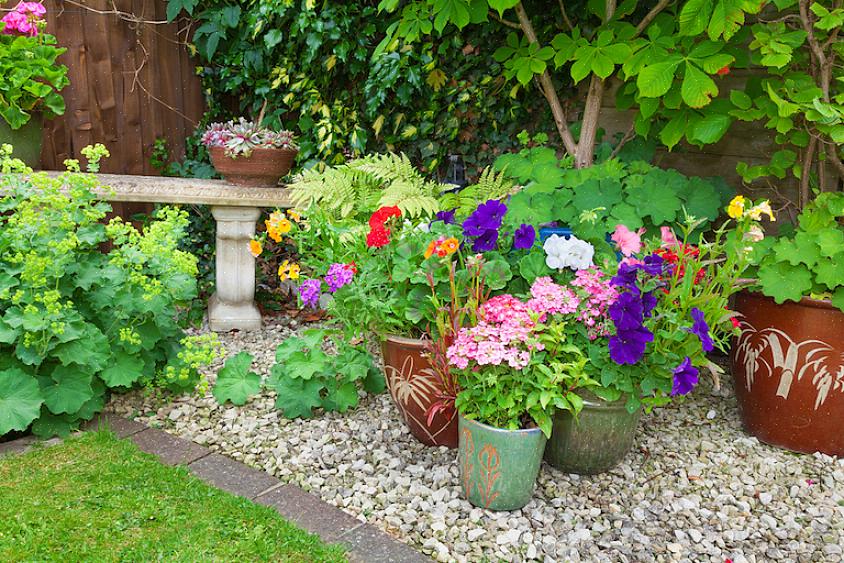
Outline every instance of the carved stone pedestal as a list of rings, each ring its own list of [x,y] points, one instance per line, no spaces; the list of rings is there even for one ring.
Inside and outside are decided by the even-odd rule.
[[[261,315],[254,301],[255,291],[255,259],[250,252],[248,246],[249,241],[254,235],[261,210],[257,208],[220,206],[214,206],[211,211],[217,223],[216,246],[216,292],[209,301],[209,326],[212,331],[223,332],[235,329],[244,330],[257,330],[261,328]]]

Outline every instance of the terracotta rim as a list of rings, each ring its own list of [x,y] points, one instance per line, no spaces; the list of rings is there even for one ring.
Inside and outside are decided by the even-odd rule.
[[[538,427],[526,429],[511,430],[499,428],[477,421],[477,420],[465,418],[462,414],[458,412],[459,421],[476,425],[488,430],[495,432],[511,434],[532,434],[539,433],[543,435],[541,429]]]
[[[769,300],[773,302],[778,306],[784,306],[790,304],[822,309],[829,309],[840,310],[832,304],[829,299],[815,299],[808,297],[804,297],[799,301],[791,301],[789,300],[781,304],[776,303],[774,299],[759,292],[753,291],[745,291],[745,294],[752,297]]]
[[[417,349],[423,349],[427,347],[428,341],[427,339],[405,337],[397,335],[388,334],[383,336],[385,342],[390,342],[399,345]]]

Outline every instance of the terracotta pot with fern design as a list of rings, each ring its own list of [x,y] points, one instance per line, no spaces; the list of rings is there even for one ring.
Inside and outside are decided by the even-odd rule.
[[[844,456],[844,327],[844,313],[827,301],[805,298],[798,302],[787,302],[779,306],[772,299],[756,293],[744,292],[737,295],[735,309],[741,313],[740,322],[742,332],[733,345],[731,359],[736,394],[743,424],[747,431],[762,441],[799,452],[811,453],[819,451],[829,455]]]
[[[461,416],[459,418],[459,433],[458,462],[463,495],[471,504],[484,509],[501,511],[516,510],[525,506],[532,497],[547,441],[545,436],[539,428],[509,430],[497,428]]]
[[[382,344],[385,377],[390,394],[402,418],[415,438],[426,445],[456,448],[458,441],[458,429],[457,414],[453,406],[439,410],[430,418],[429,413],[433,404],[440,400],[442,392],[440,382],[427,357],[425,341],[421,340],[387,335]]]

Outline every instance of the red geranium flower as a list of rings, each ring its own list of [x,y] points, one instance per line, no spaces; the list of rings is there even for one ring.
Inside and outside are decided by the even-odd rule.
[[[371,229],[367,236],[366,241],[367,246],[371,248],[379,248],[387,245],[390,241],[389,236],[391,231],[382,226],[379,226]]]
[[[371,228],[382,227],[392,217],[401,217],[401,210],[396,206],[388,206],[380,208],[373,213],[369,220],[369,224]]]

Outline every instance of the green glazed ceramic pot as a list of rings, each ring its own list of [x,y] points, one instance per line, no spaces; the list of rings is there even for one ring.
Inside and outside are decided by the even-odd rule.
[[[14,148],[12,157],[21,159],[29,166],[34,169],[40,169],[40,162],[42,142],[42,137],[43,119],[41,114],[33,114],[30,120],[23,126],[19,129],[13,131],[4,119],[0,118],[0,144],[11,144]]]
[[[620,462],[632,447],[641,413],[641,408],[631,414],[625,408],[626,398],[612,403],[605,401],[590,393],[578,392],[584,398],[584,406],[576,421],[568,411],[557,411],[554,416],[552,434],[545,452],[545,460],[554,467],[568,473],[589,475],[605,472]]]
[[[459,437],[458,456],[461,484],[464,496],[471,504],[484,509],[503,511],[520,509],[531,500],[547,440],[539,428],[513,431],[496,428],[473,420],[465,419],[461,414],[459,418]]]

